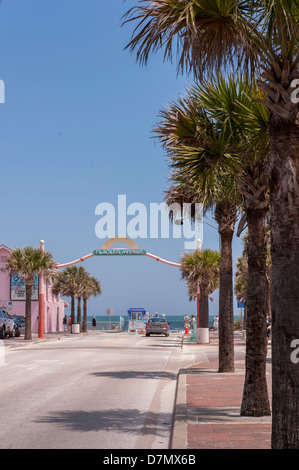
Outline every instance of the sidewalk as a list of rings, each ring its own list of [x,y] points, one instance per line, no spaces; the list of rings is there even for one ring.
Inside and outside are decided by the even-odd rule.
[[[82,335],[86,335],[91,333],[91,330],[86,333],[81,332],[80,334],[75,333],[71,333],[71,331],[62,331],[60,332],[48,333],[44,333],[43,338],[39,338],[38,333],[32,333],[32,340],[24,340],[24,333],[20,337],[6,338],[2,340],[4,343],[6,348],[11,349],[9,348],[23,347],[27,345],[44,342],[53,341],[57,341],[71,339],[75,339],[82,338]],[[116,331],[97,330],[96,332],[92,332],[93,334],[116,334],[122,332]]]
[[[39,338],[38,333],[32,333],[32,340],[24,340],[24,333],[19,337],[10,338],[6,338],[2,340],[4,343],[6,348],[10,349],[11,348],[15,348],[20,346],[23,347],[26,345],[43,342],[54,341],[59,341],[63,339],[74,338],[81,336],[77,334],[73,334],[68,331],[64,331],[62,332],[48,333],[44,333],[43,338]]]
[[[240,411],[242,399],[245,373],[245,340],[241,332],[235,333],[235,373],[218,373],[218,334],[211,331],[210,344],[204,344],[188,343],[188,336],[184,337],[183,348],[187,348],[200,354],[200,362],[186,369],[182,369],[179,373],[171,444],[170,449],[271,449],[271,417],[262,417],[256,418],[240,416]],[[271,397],[271,350],[269,346],[267,358],[267,376],[269,397]]]

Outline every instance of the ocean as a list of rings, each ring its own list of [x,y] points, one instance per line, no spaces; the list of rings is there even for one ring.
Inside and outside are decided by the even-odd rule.
[[[96,330],[112,330],[113,325],[117,326],[118,324],[124,331],[128,331],[128,320],[127,316],[113,316],[109,317],[108,315],[104,315],[100,316],[95,315],[97,322]],[[168,323],[170,323],[170,331],[179,331],[185,329],[184,322],[184,315],[180,316],[176,315],[169,315],[165,317]],[[92,330],[92,323],[91,323],[93,316],[88,316],[87,320],[88,322],[88,330]],[[210,327],[214,326],[213,325],[213,320],[214,316],[210,316],[209,321]],[[240,320],[239,316],[234,317],[234,321]]]

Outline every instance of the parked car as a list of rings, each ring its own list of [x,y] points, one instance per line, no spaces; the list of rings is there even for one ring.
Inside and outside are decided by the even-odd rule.
[[[20,336],[20,330],[19,328],[14,321],[6,311],[2,309],[0,309],[0,339],[5,339],[6,336],[12,337],[16,336]]]
[[[169,331],[170,329],[168,324],[165,319],[166,318],[155,317],[154,318],[150,318],[146,324],[146,336],[150,336],[152,334],[164,334],[165,336],[169,336]]]
[[[19,329],[20,330],[20,334],[24,334],[25,332],[25,317],[21,315],[9,314],[9,315],[13,320],[16,325]]]

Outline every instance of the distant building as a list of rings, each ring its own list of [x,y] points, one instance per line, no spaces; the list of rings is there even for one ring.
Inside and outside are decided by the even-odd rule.
[[[9,272],[4,270],[6,260],[14,249],[2,244],[0,247],[0,307],[12,314],[21,315],[25,317],[25,285],[19,276],[11,276]],[[63,331],[63,318],[65,314],[65,307],[68,305],[58,296],[54,296],[52,292],[52,280],[45,278],[44,281],[44,316],[44,333],[49,333]],[[31,306],[32,316],[32,332],[37,334],[38,330],[39,300],[39,280],[37,277],[32,292],[32,302]]]

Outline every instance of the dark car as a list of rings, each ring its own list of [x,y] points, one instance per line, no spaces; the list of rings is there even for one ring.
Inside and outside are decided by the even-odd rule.
[[[163,318],[157,317],[153,317],[155,318],[150,318],[146,324],[146,336],[150,336],[152,334],[164,334],[165,336],[169,336],[169,326],[165,319]]]

